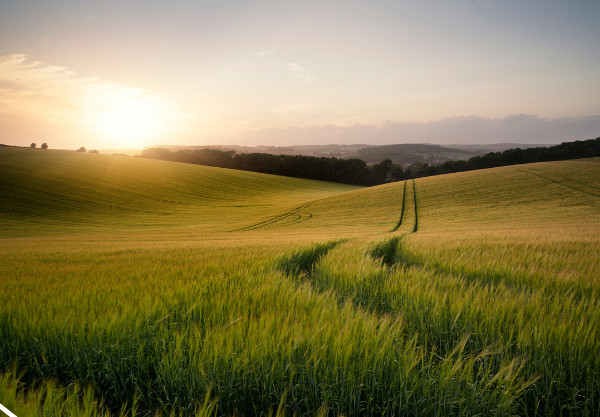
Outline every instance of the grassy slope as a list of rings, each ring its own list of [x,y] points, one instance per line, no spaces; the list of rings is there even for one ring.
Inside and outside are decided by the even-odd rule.
[[[597,274],[600,248],[599,162],[574,161],[534,164],[419,179],[408,183],[403,204],[404,182],[366,189],[158,161],[25,149],[0,157],[2,224],[0,279],[1,359],[7,367],[16,355],[32,376],[57,378],[65,384],[75,380],[94,385],[112,408],[131,401],[135,386],[140,390],[142,408],[183,408],[200,399],[210,384],[219,391],[221,411],[268,409],[287,391],[286,406],[295,411],[315,410],[325,402],[337,412],[357,413],[360,408],[379,414],[426,412],[431,415],[463,414],[550,413],[571,408],[580,415],[598,409],[600,366],[596,358],[600,322]],[[302,258],[310,275],[284,275],[280,270],[292,271]],[[346,242],[318,247],[312,244],[350,237]],[[402,205],[405,209],[398,231],[389,233],[399,222]],[[418,229],[414,234],[416,188]]]
[[[501,272],[506,275],[524,274],[530,276],[545,276],[580,282],[597,282],[599,268],[598,255],[600,249],[600,162],[565,161],[560,162],[531,164],[437,177],[425,178],[417,182],[420,195],[420,233],[410,237],[411,245],[427,252],[427,256],[451,264],[463,262],[477,267],[482,271],[487,267]]]
[[[357,188],[352,186],[223,169],[125,157],[57,151],[46,151],[3,147],[0,151],[0,214],[3,224],[2,233],[15,236],[27,234],[74,234],[84,231],[98,232],[103,229],[112,232],[134,228],[195,227],[224,229],[255,215]]]
[[[468,346],[472,352],[481,352],[487,345],[500,349],[500,357],[524,361],[522,370],[527,376],[540,378],[521,400],[520,412],[547,415],[569,410],[578,415],[593,414],[598,409],[600,364],[597,358],[600,317],[600,286],[598,280],[600,268],[600,161],[596,160],[532,164],[420,179],[415,181],[418,198],[418,231],[414,233],[412,186],[409,182],[405,222],[391,238],[381,236],[370,241],[382,256],[388,254],[392,264],[403,268],[382,270],[364,257],[368,242],[354,241],[333,250],[321,261],[312,277],[315,287],[322,289],[334,288],[344,298],[352,298],[367,309],[384,314],[402,314],[410,330],[441,352],[452,350],[465,334],[470,334]]]

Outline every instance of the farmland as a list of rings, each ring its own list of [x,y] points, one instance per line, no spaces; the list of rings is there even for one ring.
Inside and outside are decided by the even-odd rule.
[[[600,405],[600,237],[600,159],[592,159],[519,165],[416,179],[367,188],[140,158],[0,147],[0,359],[4,376],[0,381],[0,403],[10,405],[19,417],[53,405],[35,396],[51,390],[72,414],[119,413],[135,404],[139,415],[178,414],[254,415],[264,413],[352,415],[597,415]],[[16,390],[12,373],[21,374],[22,389],[37,389],[37,395]]]

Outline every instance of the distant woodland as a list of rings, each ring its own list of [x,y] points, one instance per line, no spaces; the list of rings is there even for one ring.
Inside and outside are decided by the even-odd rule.
[[[480,156],[474,156],[467,160],[449,161],[437,165],[420,162],[416,162],[404,167],[387,159],[373,165],[369,165],[361,159],[356,158],[342,159],[334,157],[322,157],[298,155],[275,155],[267,153],[237,153],[233,150],[206,149],[185,149],[173,151],[163,148],[149,148],[144,150],[140,156],[144,158],[156,159],[234,169],[293,177],[368,186],[409,179],[443,174],[527,163],[553,161],[592,157],[600,157],[600,137],[583,141],[567,142],[555,146],[523,149],[517,148],[499,152],[493,152]]]
[[[432,166],[425,164],[421,166],[413,173],[414,177],[422,177],[496,167],[530,163],[566,160],[572,159],[596,157],[600,157],[600,137],[582,141],[567,142],[554,146],[523,149],[518,148],[506,150],[502,152],[494,152],[488,153],[482,156],[475,156],[467,160],[448,161],[436,166]]]
[[[442,163],[449,160],[466,159],[476,155],[481,155],[482,153],[429,144],[395,144],[364,148],[357,151],[355,156],[369,163],[379,162],[385,159],[389,159],[393,162],[405,166],[415,162],[432,163]]]
[[[205,148],[216,149],[227,151],[232,150],[237,154],[264,153],[279,155],[297,155],[347,159],[356,158],[363,160],[369,164],[376,163],[389,158],[394,164],[407,165],[417,162],[432,163],[440,163],[450,160],[464,159],[494,151],[502,151],[513,146],[502,149],[482,149],[468,150],[430,144],[421,144],[409,143],[405,144],[382,145],[354,144],[347,145],[341,144],[315,145],[274,146],[252,146],[226,145],[196,146],[174,145],[158,145],[152,147],[161,147],[171,151],[186,150],[201,150]],[[523,144],[523,148],[532,147]]]
[[[227,168],[278,175],[359,185],[374,185],[373,167],[368,167],[365,161],[355,158],[346,159],[297,155],[277,155],[266,153],[237,153],[233,150],[223,150],[206,148],[191,150],[185,149],[174,151],[159,147],[145,149],[142,153],[141,157]],[[379,177],[375,183],[381,183]]]

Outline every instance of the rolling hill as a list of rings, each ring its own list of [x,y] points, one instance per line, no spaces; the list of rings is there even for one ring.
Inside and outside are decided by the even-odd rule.
[[[445,160],[454,159],[468,159],[478,153],[468,150],[458,149],[429,144],[395,144],[393,145],[385,145],[381,146],[364,148],[357,151],[356,156],[368,163],[378,163],[384,159],[388,159],[397,164],[405,165],[423,161],[428,157],[432,163],[436,159],[441,159]]]
[[[11,227],[16,227],[17,234],[29,230],[41,233],[52,231],[76,233],[81,226],[114,231],[120,228],[183,226],[221,227],[224,216],[232,221],[293,204],[359,188],[345,185],[232,170],[127,157],[59,151],[16,148],[1,148],[0,153],[0,214],[3,220],[3,233],[10,233]]]
[[[6,373],[27,369],[21,381],[28,387],[35,379],[54,380],[66,388],[75,382],[90,387],[96,409],[116,414],[135,398],[142,413],[201,415],[217,403],[219,415],[267,413],[281,405],[289,414],[312,414],[327,407],[333,415],[482,415],[549,415],[554,414],[593,415],[600,407],[600,363],[598,359],[600,323],[600,159],[528,164],[436,176],[366,188],[169,162],[116,156],[7,148],[0,150],[0,357]],[[5,377],[0,393],[25,411],[26,399],[18,402]],[[70,390],[61,401],[87,401]]]

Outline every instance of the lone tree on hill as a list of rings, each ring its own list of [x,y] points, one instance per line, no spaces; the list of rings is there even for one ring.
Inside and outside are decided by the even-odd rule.
[[[41,149],[48,149],[48,147],[47,143],[44,143],[41,145]]]
[[[31,143],[30,147],[32,148],[36,148],[37,146],[37,144],[35,143]]]
[[[80,148],[75,152],[85,152],[87,151],[85,147],[82,147]]]

